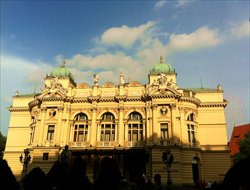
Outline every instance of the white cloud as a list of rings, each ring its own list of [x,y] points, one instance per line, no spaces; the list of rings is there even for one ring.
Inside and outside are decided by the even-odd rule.
[[[177,0],[177,4],[176,7],[178,8],[179,7],[183,7],[192,2],[190,1],[192,0]]]
[[[155,22],[152,22],[150,21],[145,24],[141,25],[137,27],[129,27],[125,25],[124,25],[120,27],[115,27],[111,28],[106,31],[105,31],[101,37],[101,41],[104,45],[111,46],[119,46],[127,49],[128,48],[132,47],[136,41],[143,38],[146,34],[155,24]]]
[[[241,37],[248,36],[250,35],[250,23],[248,20],[242,23],[240,23],[234,24],[232,28],[231,27],[231,32],[233,36],[235,36],[239,38]]]
[[[25,93],[29,93],[28,92],[32,93],[34,89],[35,84],[38,88],[43,82],[43,78],[45,77],[46,73],[52,70],[52,68],[49,64],[39,61],[33,61],[27,60],[22,58],[9,55],[2,55],[1,58],[1,80],[2,84],[1,85],[5,92],[5,94],[11,94],[13,95],[16,90],[20,90]],[[16,88],[18,89],[13,89]]]
[[[166,5],[167,1],[165,0],[160,0],[156,2],[154,8],[156,10],[158,10],[162,8]]]
[[[187,51],[192,50],[209,47],[215,46],[221,43],[223,41],[222,40],[219,35],[219,31],[215,29],[215,30],[210,29],[207,26],[200,28],[194,32],[189,34],[171,34],[170,36],[170,40],[167,49],[170,54],[173,51]]]

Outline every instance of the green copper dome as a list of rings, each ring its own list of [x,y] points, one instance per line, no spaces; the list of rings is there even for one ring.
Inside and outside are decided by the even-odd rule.
[[[57,77],[70,77],[73,81],[74,79],[74,78],[72,74],[69,69],[65,66],[65,64],[61,66],[56,68],[51,72],[50,76]]]
[[[150,74],[159,74],[163,73],[167,74],[165,73],[170,73],[174,72],[174,71],[171,66],[170,64],[164,63],[163,62],[163,58],[161,55],[160,59],[160,63],[158,63],[150,70]]]

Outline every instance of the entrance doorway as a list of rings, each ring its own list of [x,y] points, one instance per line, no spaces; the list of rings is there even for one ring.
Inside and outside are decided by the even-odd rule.
[[[136,152],[130,153],[126,155],[127,159],[126,160],[126,167],[124,169],[126,170],[127,178],[130,182],[136,182],[137,178],[142,177],[143,172],[145,174],[146,169],[146,165],[145,152],[144,151],[142,152]]]
[[[192,161],[192,167],[193,181],[195,184],[199,182],[200,178],[200,169],[199,165],[200,161],[198,157],[194,157]]]

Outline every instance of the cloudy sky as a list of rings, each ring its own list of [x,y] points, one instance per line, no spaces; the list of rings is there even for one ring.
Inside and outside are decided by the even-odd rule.
[[[182,0],[160,1],[149,0],[139,1],[126,0],[110,1],[68,1],[64,0],[44,1],[7,1],[1,0],[1,37],[0,42],[1,50],[1,132],[6,136],[8,131],[9,113],[6,108],[11,105],[11,99],[17,90],[22,94],[38,92],[43,85],[43,78],[55,67],[61,64],[64,59],[72,72],[77,83],[82,82],[93,83],[92,73],[99,73],[101,83],[108,81],[118,83],[119,73],[124,71],[126,81],[138,81],[142,83],[147,83],[147,74],[154,64],[158,63],[161,54],[167,63],[171,64],[178,74],[177,79],[178,85],[183,88],[193,88],[198,87],[215,88],[219,82],[224,90],[224,96],[229,102],[226,111],[228,138],[230,138],[233,126],[249,123],[249,1],[204,1]]]

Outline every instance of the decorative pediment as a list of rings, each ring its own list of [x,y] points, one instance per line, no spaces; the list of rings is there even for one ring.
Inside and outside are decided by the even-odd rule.
[[[143,86],[140,82],[134,81],[132,82],[131,82],[127,85],[130,87],[139,87]]]
[[[108,82],[104,83],[102,87],[105,88],[115,88],[117,86],[113,83],[111,82]]]
[[[155,79],[153,83],[149,86],[147,88],[147,94],[150,95],[160,95],[164,94],[169,95],[178,95],[179,97],[180,93],[177,90],[178,87],[177,87],[176,83],[173,82],[173,80],[168,78],[165,74],[162,73],[158,75],[157,79]]]
[[[49,85],[45,85],[44,89],[42,89],[42,95],[41,93],[38,97],[38,99],[47,98],[53,97],[54,98],[66,98],[68,90],[62,86],[63,85],[59,82],[57,77],[56,77],[54,78],[52,79],[54,80],[51,80]]]
[[[88,85],[90,84],[84,83],[79,83],[77,86],[78,89],[85,89],[92,88]]]

